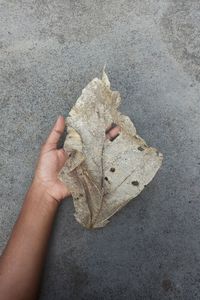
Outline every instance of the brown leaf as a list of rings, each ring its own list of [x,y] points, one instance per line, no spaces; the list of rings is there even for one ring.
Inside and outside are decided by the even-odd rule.
[[[68,133],[64,145],[64,150],[72,152],[66,164],[59,174],[59,178],[66,184],[72,193],[75,209],[75,217],[77,221],[87,228],[96,228],[105,226],[108,222],[108,219],[124,206],[132,199],[137,196],[152,179],[161,165],[163,157],[161,153],[154,148],[148,146],[142,138],[136,134],[136,130],[129,117],[121,114],[117,109],[120,103],[120,93],[110,90],[110,83],[104,71],[102,79],[94,78],[86,87],[70,112],[66,120],[67,128]],[[113,123],[118,125],[121,129],[120,134],[113,141],[106,138],[106,129],[110,127]]]

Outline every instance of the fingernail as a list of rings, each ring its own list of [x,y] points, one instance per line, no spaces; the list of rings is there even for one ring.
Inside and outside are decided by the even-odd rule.
[[[110,132],[109,131],[118,126],[117,125],[117,124],[113,122],[114,123],[111,123],[110,127],[108,129],[107,128],[105,132],[106,134]]]

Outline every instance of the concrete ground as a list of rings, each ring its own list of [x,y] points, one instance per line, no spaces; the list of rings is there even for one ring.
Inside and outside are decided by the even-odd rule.
[[[30,183],[39,149],[59,113],[66,116],[84,87],[93,77],[99,76],[105,63],[113,88],[120,91],[123,99],[121,110],[132,118],[140,135],[151,145],[159,148],[165,157],[162,168],[154,179],[142,193],[115,216],[107,227],[99,230],[89,231],[81,227],[73,217],[74,208],[71,199],[64,201],[59,210],[50,243],[40,300],[88,299],[119,300],[123,299],[146,300],[175,299],[200,299],[200,186],[199,182],[200,158],[200,108],[199,104],[200,88],[200,0],[187,1],[183,0],[121,0],[116,1],[80,0],[59,0],[55,1],[41,0],[0,0],[0,143],[0,172],[1,176],[0,191],[0,250],[4,247],[22,204],[24,195]]]

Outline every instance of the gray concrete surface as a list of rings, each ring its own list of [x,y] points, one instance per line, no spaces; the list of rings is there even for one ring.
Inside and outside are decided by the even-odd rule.
[[[58,213],[50,243],[41,292],[40,300],[88,299],[134,299],[138,300],[147,299],[200,299],[200,186],[199,182],[200,158],[200,108],[199,104],[200,90],[200,4],[199,0],[186,1],[182,0],[136,0],[132,1],[62,0],[53,1],[41,0],[0,0],[0,124],[1,128],[0,141],[0,171],[1,175],[0,192],[0,249],[3,249],[20,209],[26,190],[30,183],[40,145],[47,135],[58,114],[67,114],[83,88],[92,78],[101,74],[102,67],[106,63],[112,86],[121,92],[123,100],[121,110],[130,116],[137,128],[139,133],[151,145],[158,147],[165,157],[162,168],[154,179],[142,193],[114,217],[108,226],[101,230],[91,231],[86,230],[74,221],[72,200],[64,201]]]

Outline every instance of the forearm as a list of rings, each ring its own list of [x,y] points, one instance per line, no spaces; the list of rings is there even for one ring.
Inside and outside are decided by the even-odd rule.
[[[3,300],[8,300],[12,299],[19,300],[25,299],[28,300],[37,299],[38,290],[43,263],[45,253],[54,218],[58,207],[57,201],[47,194],[42,186],[41,186],[33,182],[27,194],[19,217],[13,229],[11,237],[3,254],[0,260],[0,294]]]

